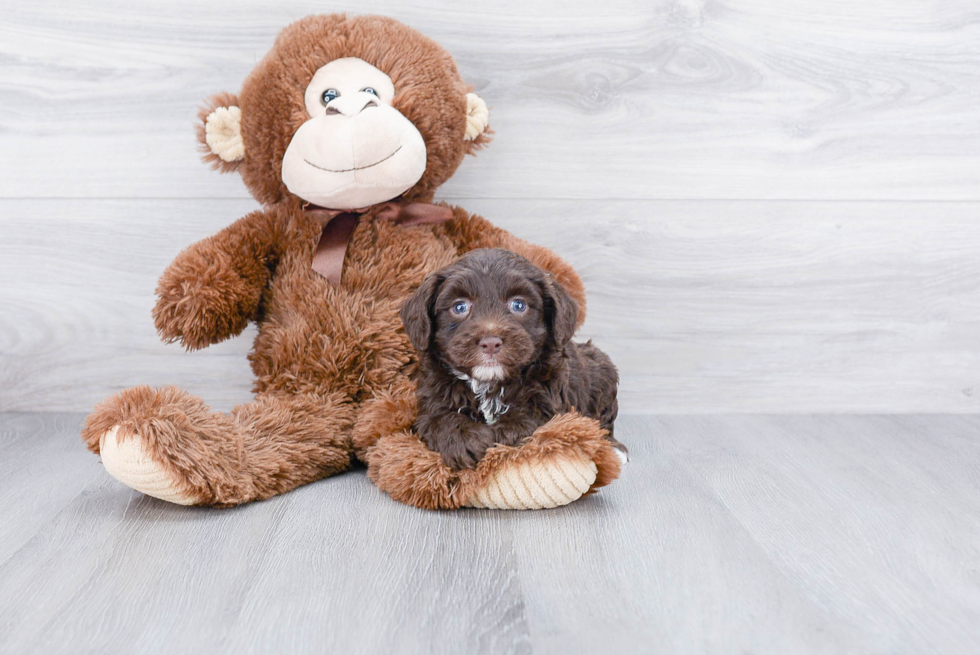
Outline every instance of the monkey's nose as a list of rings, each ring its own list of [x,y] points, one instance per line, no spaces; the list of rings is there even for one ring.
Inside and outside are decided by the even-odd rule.
[[[341,114],[348,117],[352,117],[358,114],[364,110],[371,107],[377,107],[378,103],[374,97],[366,93],[359,93],[355,94],[342,96],[330,101],[325,110],[327,115],[332,115]]]
[[[479,341],[479,345],[483,353],[489,355],[494,355],[499,352],[502,346],[502,340],[497,337],[484,337]]]

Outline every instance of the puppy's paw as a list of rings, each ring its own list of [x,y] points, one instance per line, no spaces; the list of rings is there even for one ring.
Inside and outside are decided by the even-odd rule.
[[[482,457],[484,453],[475,454],[468,449],[460,448],[460,449],[444,451],[440,453],[446,466],[456,471],[464,469],[474,469]]]

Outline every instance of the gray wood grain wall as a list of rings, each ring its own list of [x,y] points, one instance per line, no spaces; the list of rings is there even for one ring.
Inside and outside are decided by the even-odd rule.
[[[341,11],[393,14],[452,50],[465,77],[491,105],[496,141],[457,173],[440,195],[563,254],[584,275],[590,294],[590,317],[582,333],[610,352],[622,371],[622,409],[627,412],[980,412],[980,9],[974,0],[895,2],[633,0],[472,3],[444,1],[270,2],[263,0],[119,3],[35,0],[5,3],[0,12],[0,410],[86,410],[107,394],[133,384],[179,384],[224,410],[249,397],[248,334],[194,355],[158,342],[149,317],[156,277],[178,251],[256,207],[238,178],[213,173],[198,161],[192,125],[199,101],[218,90],[235,91],[283,25],[310,12]]]

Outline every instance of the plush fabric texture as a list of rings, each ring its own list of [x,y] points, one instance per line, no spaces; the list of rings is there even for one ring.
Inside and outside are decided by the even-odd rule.
[[[219,93],[206,100],[198,112],[199,123],[196,129],[197,138],[202,159],[214,169],[223,172],[232,172],[238,169],[239,164],[244,158],[244,144],[241,138],[241,115],[238,96],[228,93]],[[222,157],[209,142],[208,134],[209,130],[209,119],[216,118],[220,116],[234,119],[228,122],[221,117],[221,124],[210,128],[212,132],[224,131],[228,129],[237,129],[240,133],[224,140],[229,147],[228,158]],[[239,107],[239,111],[232,114],[226,114],[220,110],[228,110],[233,107]],[[236,151],[240,145],[241,153]],[[235,152],[231,152],[232,147]]]
[[[485,132],[489,124],[489,110],[484,100],[474,93],[467,93],[467,125],[465,133],[465,139],[469,141],[474,141]]]
[[[129,438],[121,441],[117,439],[118,427],[114,427],[103,434],[99,444],[101,461],[107,472],[124,484],[138,490],[147,495],[180,505],[192,505],[200,501],[196,495],[187,493],[178,486],[178,479],[154,459],[152,450],[140,439]]]
[[[597,467],[590,459],[576,460],[564,458],[555,462],[543,462],[524,468],[513,468],[501,467],[495,470],[482,488],[478,489],[464,506],[485,509],[550,509],[570,503],[584,495],[593,483],[597,474]]]
[[[244,159],[244,145],[241,138],[241,130],[240,126],[241,114],[240,108],[236,106],[230,107],[218,107],[205,118],[205,140],[208,148],[224,162],[236,162]]]
[[[315,71],[336,58],[359,57],[390,76],[396,92],[392,104],[414,124],[425,140],[428,162],[423,176],[403,197],[408,201],[430,202],[435,189],[452,175],[466,154],[487,143],[488,131],[467,141],[467,89],[447,52],[410,28],[388,18],[333,15],[308,17],[284,29],[269,54],[252,70],[239,95],[215,95],[201,111],[200,140],[206,146],[205,119],[220,107],[240,106],[244,158],[227,162],[208,149],[203,159],[224,172],[238,171],[262,207],[180,253],[160,278],[153,318],[162,338],[196,350],[239,334],[252,321],[259,330],[250,356],[256,398],[226,414],[211,412],[204,401],[174,387],[128,389],[100,403],[88,417],[81,437],[95,454],[110,430],[118,443],[137,439],[131,446],[169,480],[156,481],[197,504],[228,506],[269,497],[347,469],[355,456],[368,463],[370,478],[396,499],[421,507],[444,508],[463,506],[494,467],[569,458],[593,460],[598,470],[593,489],[613,479],[620,469],[596,422],[563,415],[539,430],[525,447],[488,453],[485,467],[464,478],[447,470],[404,426],[411,425],[415,409],[405,404],[418,363],[398,315],[401,305],[428,274],[475,248],[498,247],[516,251],[555,276],[580,305],[579,321],[584,318],[584,289],[575,271],[552,252],[521,240],[458,207],[449,222],[405,227],[378,217],[374,208],[360,216],[350,239],[339,285],[314,272],[311,262],[325,223],[318,213],[304,211],[304,199],[289,193],[281,179],[282,158],[292,136],[307,117],[303,93]]]

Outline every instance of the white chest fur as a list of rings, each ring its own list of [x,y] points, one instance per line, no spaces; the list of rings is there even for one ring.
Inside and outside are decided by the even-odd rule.
[[[476,399],[479,404],[480,410],[487,424],[492,425],[496,423],[500,416],[506,413],[509,409],[509,405],[505,404],[502,399],[503,391],[502,386],[496,395],[490,394],[491,382],[474,379],[467,375],[457,371],[453,371],[459,379],[467,382]]]

